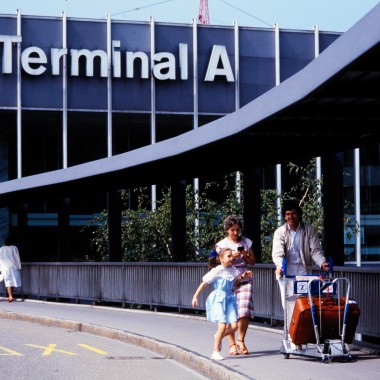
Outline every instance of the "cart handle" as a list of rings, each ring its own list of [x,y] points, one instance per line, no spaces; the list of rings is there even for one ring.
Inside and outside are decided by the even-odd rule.
[[[329,274],[331,280],[333,277],[333,260],[331,255],[329,258]]]
[[[286,258],[283,258],[282,261],[282,274],[285,278],[286,276]]]

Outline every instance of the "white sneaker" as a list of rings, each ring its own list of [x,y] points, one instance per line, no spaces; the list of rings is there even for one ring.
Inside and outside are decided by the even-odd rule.
[[[214,351],[211,357],[212,360],[224,360],[224,357],[221,355],[220,354],[218,351]]]

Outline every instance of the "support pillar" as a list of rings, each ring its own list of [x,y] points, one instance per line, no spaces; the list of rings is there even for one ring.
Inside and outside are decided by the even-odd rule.
[[[333,261],[333,265],[344,265],[344,204],[343,181],[343,153],[327,155],[322,157],[323,181],[322,198],[322,202],[324,209],[324,230],[323,247],[326,258],[332,257]]]
[[[171,189],[171,213],[172,231],[173,253],[173,262],[187,262],[186,251],[186,180],[182,180],[172,184]]]
[[[60,205],[58,212],[58,249],[57,260],[63,262],[67,261],[71,261],[73,256],[70,250],[70,198],[62,198],[59,203]]]
[[[17,213],[17,228],[15,236],[12,235],[12,231],[9,233],[15,238],[16,242],[15,243],[18,247],[20,254],[21,261],[33,261],[32,253],[28,250],[28,238],[27,234],[28,228],[28,204],[22,203],[16,207]]]
[[[122,253],[121,230],[122,215],[121,208],[121,190],[117,190],[108,192],[108,217],[109,239],[109,262],[122,262]]]
[[[243,172],[243,189],[244,207],[243,211],[244,227],[244,235],[254,241],[252,247],[256,258],[256,262],[261,263],[261,207],[260,184],[260,170],[255,168]]]

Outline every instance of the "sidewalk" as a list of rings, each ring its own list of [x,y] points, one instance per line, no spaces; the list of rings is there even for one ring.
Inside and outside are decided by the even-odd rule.
[[[377,378],[380,361],[380,350],[375,346],[351,345],[351,353],[354,358],[353,362],[334,362],[323,365],[319,359],[292,356],[287,360],[279,352],[283,336],[282,331],[252,324],[247,332],[246,345],[250,351],[250,355],[229,356],[227,339],[223,341],[222,355],[225,356],[225,360],[217,362],[210,360],[213,346],[213,336],[216,330],[216,325],[206,321],[205,317],[110,307],[88,305],[68,304],[29,300],[16,300],[9,304],[4,298],[0,298],[0,318],[15,319],[75,330],[104,336],[140,346],[171,358],[211,379],[229,379],[233,380],[252,379],[275,380],[279,378],[296,380],[315,379],[331,375],[331,370],[334,369],[334,380],[342,379],[347,380],[362,378]]]

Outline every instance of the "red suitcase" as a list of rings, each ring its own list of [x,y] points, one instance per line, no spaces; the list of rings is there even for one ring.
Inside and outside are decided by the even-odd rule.
[[[327,339],[342,339],[343,318],[345,309],[345,297],[340,298],[338,306],[338,299],[321,297],[323,298],[313,298],[315,309],[316,320],[321,344]],[[316,339],[309,300],[309,297],[299,297],[296,301],[289,327],[289,334],[294,344],[299,345],[310,343],[316,343]],[[354,300],[350,300],[346,321],[346,328],[344,342],[350,344],[353,340],[360,313],[360,309]],[[339,315],[340,317],[340,330],[339,327]]]

